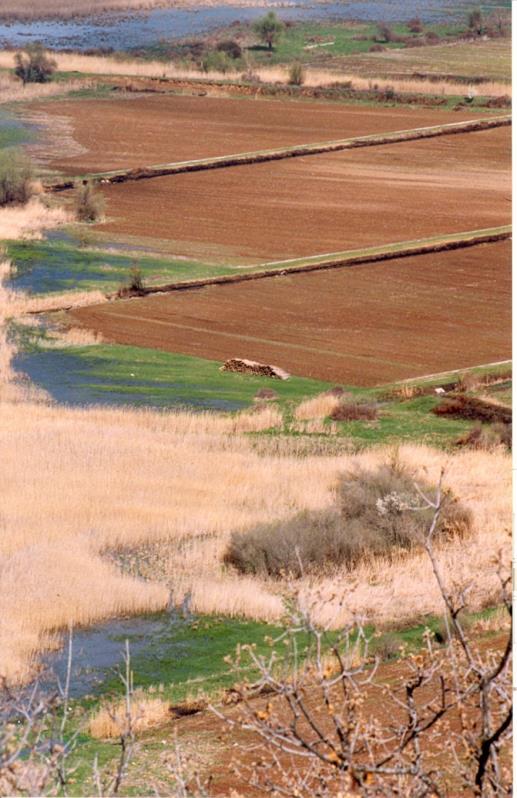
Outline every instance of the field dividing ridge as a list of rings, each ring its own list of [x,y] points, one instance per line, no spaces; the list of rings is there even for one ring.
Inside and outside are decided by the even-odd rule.
[[[338,152],[365,147],[386,145],[432,138],[440,136],[478,132],[511,125],[511,116],[506,116],[464,121],[378,134],[373,134],[345,139],[249,152],[185,161],[145,166],[138,168],[134,168],[92,173],[64,179],[60,178],[52,178],[45,181],[46,189],[55,192],[63,191],[73,188],[77,179],[83,179],[110,184],[195,172],[275,161],[304,156]]]
[[[360,250],[330,253],[304,258],[266,263],[260,266],[235,274],[180,281],[160,286],[153,286],[143,289],[144,294],[162,293],[195,289],[210,285],[230,284],[300,273],[357,266],[413,256],[465,248],[505,240],[511,237],[512,228],[510,224],[496,228],[478,230],[414,241],[398,242],[394,244]]]

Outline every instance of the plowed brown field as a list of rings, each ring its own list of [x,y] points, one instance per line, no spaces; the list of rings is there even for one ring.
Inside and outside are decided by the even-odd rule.
[[[240,166],[200,173],[169,176],[105,187],[108,221],[96,229],[111,234],[163,240],[174,254],[216,260],[232,259],[267,260],[296,257],[383,244],[510,223],[510,128],[499,129],[375,147],[357,151],[303,157],[279,162]]]
[[[274,278],[103,304],[72,311],[75,320],[102,333],[108,340],[221,360],[234,356],[270,362],[298,375],[362,386],[368,386],[506,359],[511,356],[510,322],[511,248],[508,241],[453,251],[410,257],[369,265]]]
[[[224,155],[273,147],[302,144],[442,124],[459,121],[458,115],[452,112],[405,109],[368,108],[324,103],[234,99],[170,95],[101,100],[62,101],[58,103],[33,104],[32,109],[53,131],[57,123],[84,151],[70,156],[66,151],[66,136],[61,138],[61,151],[43,146],[38,148],[38,153],[52,168],[74,174]]]

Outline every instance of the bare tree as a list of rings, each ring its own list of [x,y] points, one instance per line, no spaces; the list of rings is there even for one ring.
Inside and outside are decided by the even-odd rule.
[[[436,553],[434,537],[445,500],[441,480],[434,498],[427,497],[415,486],[418,502],[415,512],[433,508],[432,521],[422,541],[443,600],[446,632],[445,646],[438,646],[430,630],[425,634],[420,652],[402,652],[395,683],[383,677],[378,658],[371,655],[371,642],[360,622],[332,638],[312,621],[312,610],[296,605],[288,628],[276,642],[283,640],[289,653],[289,667],[283,666],[273,648],[270,656],[261,656],[251,647],[244,647],[234,665],[242,672],[251,664],[261,675],[254,684],[243,682],[237,689],[241,709],[232,714],[211,708],[236,731],[248,733],[257,753],[254,766],[239,765],[240,775],[263,792],[288,796],[327,796],[352,793],[367,796],[442,796],[464,791],[475,796],[508,796],[511,780],[507,748],[511,727],[511,634],[502,650],[483,647],[469,637],[462,621],[466,603],[466,588],[450,589],[442,573]],[[500,567],[501,601],[510,614],[510,577]]]

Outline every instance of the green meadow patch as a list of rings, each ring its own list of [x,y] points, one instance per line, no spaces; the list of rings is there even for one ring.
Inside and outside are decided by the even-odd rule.
[[[59,241],[12,241],[7,243],[7,255],[15,267],[12,283],[15,288],[33,294],[43,294],[73,290],[100,290],[108,292],[115,291],[128,280],[130,268],[135,267],[140,270],[145,284],[149,285],[221,275],[231,273],[233,269],[223,266],[215,266],[185,259],[167,259],[136,253],[122,253],[108,249],[97,249],[93,246],[82,247],[76,244]]]

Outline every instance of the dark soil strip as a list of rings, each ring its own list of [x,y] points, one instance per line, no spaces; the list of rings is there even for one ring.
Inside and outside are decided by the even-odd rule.
[[[106,184],[113,184],[164,176],[281,160],[298,157],[343,151],[364,147],[384,145],[449,135],[483,131],[504,126],[511,125],[511,116],[504,116],[401,131],[385,134],[376,134],[337,141],[267,150],[260,152],[238,154],[227,156],[123,170],[86,175],[81,178],[69,178],[65,180],[47,182],[46,187],[48,191],[59,192],[73,188],[78,179],[89,180]]]
[[[434,414],[438,416],[444,416],[484,422],[512,424],[512,408],[494,403],[474,397],[463,395],[456,397],[448,397],[439,405],[433,409]]]

